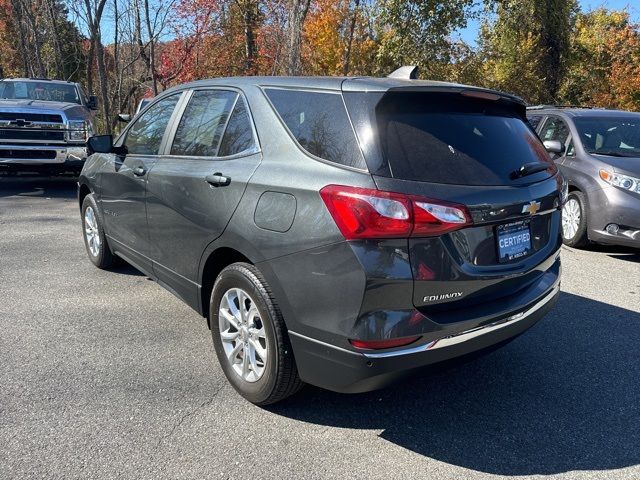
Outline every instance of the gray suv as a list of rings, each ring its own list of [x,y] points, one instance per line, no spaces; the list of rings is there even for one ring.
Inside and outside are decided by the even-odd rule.
[[[563,209],[562,222],[563,242],[569,246],[582,247],[591,242],[622,245],[640,249],[640,114],[623,111],[581,108],[539,106],[528,108],[528,119],[538,133],[569,185],[569,197]]]
[[[97,107],[96,97],[86,95],[79,84],[65,81],[42,79],[17,79],[0,79],[0,171],[35,171],[49,173],[71,172],[79,173],[86,158],[86,141],[93,133],[93,112]]]
[[[426,365],[502,345],[528,329],[551,309],[558,297],[560,278],[560,222],[563,193],[561,176],[527,121],[522,100],[499,92],[467,86],[396,78],[247,77],[206,80],[175,87],[154,98],[114,142],[110,136],[92,137],[88,143],[91,152],[80,177],[78,193],[87,257],[99,268],[108,268],[117,257],[125,260],[179,297],[208,320],[219,362],[231,384],[246,398],[257,404],[273,403],[297,391],[306,382],[340,392],[362,392],[381,387]]]

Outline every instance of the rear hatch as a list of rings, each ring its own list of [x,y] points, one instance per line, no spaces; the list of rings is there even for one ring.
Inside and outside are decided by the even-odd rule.
[[[379,189],[430,199],[434,203],[453,204],[467,210],[469,221],[438,235],[409,238],[409,254],[414,280],[414,306],[438,322],[464,320],[464,310],[520,293],[539,282],[554,263],[559,241],[561,178],[540,141],[525,121],[525,105],[514,98],[483,90],[464,87],[446,88],[401,88],[380,92],[344,91],[344,98],[370,170]],[[451,313],[460,308],[460,316]],[[446,310],[448,315],[438,315]]]

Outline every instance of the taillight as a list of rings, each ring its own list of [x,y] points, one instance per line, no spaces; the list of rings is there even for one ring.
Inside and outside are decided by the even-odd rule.
[[[467,212],[465,207],[461,206],[441,203],[436,203],[413,200],[414,221],[415,223],[412,236],[424,236],[437,235],[458,229],[472,222]]]
[[[328,209],[341,232],[347,240],[370,238],[405,238],[411,236],[433,236],[456,230],[470,224],[471,220],[466,208],[461,205],[409,195],[372,189],[335,185],[328,185],[320,190],[320,194]]]

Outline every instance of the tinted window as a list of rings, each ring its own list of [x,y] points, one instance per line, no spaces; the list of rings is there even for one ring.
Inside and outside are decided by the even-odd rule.
[[[543,162],[551,165],[544,147],[522,118],[509,105],[478,99],[466,98],[456,94],[445,94],[392,92],[385,95],[375,108],[382,152],[388,162],[393,176],[401,179],[450,184],[481,185],[501,185],[513,183],[509,175],[526,163]]]
[[[528,116],[528,120],[533,129],[536,130],[540,123],[543,117],[538,115],[530,115],[532,116]]]
[[[219,151],[217,156],[224,156],[235,155],[253,149],[255,144],[254,142],[253,131],[245,104],[242,98],[238,98],[237,102],[231,115],[222,139]]]
[[[545,123],[540,135],[540,137],[543,141],[550,140],[558,140],[564,145],[570,133],[567,124],[563,120],[558,117],[549,117]]]
[[[575,117],[574,122],[579,135],[585,149],[590,153],[607,155],[637,157],[640,156],[640,115],[635,116],[619,117]]]
[[[237,96],[236,92],[217,90],[205,90],[194,92],[179,123],[171,150],[171,155],[202,156],[212,157],[217,155],[219,143],[231,110]]]
[[[138,154],[157,155],[167,126],[176,105],[180,97],[180,94],[175,94],[161,100],[152,106],[141,116],[137,119],[127,133],[125,144],[130,154]]]
[[[279,115],[300,145],[308,152],[318,157],[337,163],[358,168],[364,168],[364,161],[356,141],[355,136],[345,109],[341,94],[277,89],[267,89],[266,93]]]

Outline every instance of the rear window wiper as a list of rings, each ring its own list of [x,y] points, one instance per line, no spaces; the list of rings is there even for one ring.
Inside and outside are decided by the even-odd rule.
[[[537,162],[529,163],[523,165],[518,169],[510,173],[510,178],[513,180],[544,171],[548,169],[550,165],[546,164]]]

